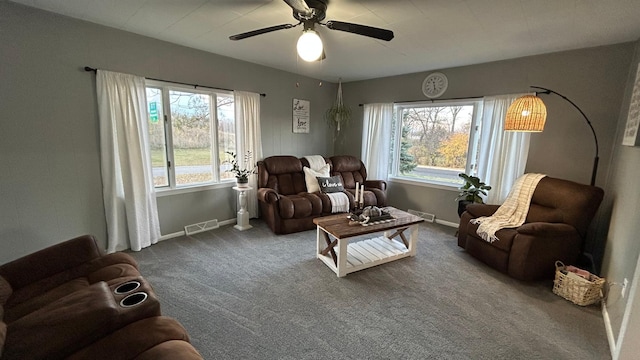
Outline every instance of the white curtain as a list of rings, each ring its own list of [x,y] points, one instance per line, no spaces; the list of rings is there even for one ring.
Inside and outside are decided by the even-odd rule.
[[[510,94],[497,96],[485,97],[483,101],[482,122],[482,128],[480,142],[478,169],[478,177],[492,187],[485,201],[490,204],[502,204],[518,178],[524,174],[528,154],[530,139],[530,133],[522,132],[507,132],[503,130],[506,112],[513,101],[524,94]]]
[[[386,180],[388,176],[390,143],[393,114],[393,103],[376,103],[374,104],[364,104],[364,111],[362,149],[362,160],[367,170],[367,176],[369,179]]]
[[[238,153],[238,161],[240,166],[244,168],[249,168],[254,166],[258,160],[262,159],[263,154],[262,151],[260,117],[260,95],[255,93],[239,91],[234,91],[235,99],[236,142],[236,146]],[[257,174],[249,176],[249,186],[254,189],[246,192],[247,196],[247,209],[252,219],[258,217],[257,182]],[[252,153],[251,164],[244,164],[244,155],[249,151]]]
[[[129,248],[138,251],[157,242],[160,236],[160,231],[148,144],[147,116],[144,78],[131,75],[98,70],[97,75],[97,95],[99,111],[101,167],[103,186],[103,195],[108,235],[107,251],[111,253]]]

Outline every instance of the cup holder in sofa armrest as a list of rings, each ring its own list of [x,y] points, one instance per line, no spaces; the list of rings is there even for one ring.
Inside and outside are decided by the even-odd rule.
[[[130,307],[135,306],[143,302],[148,298],[148,294],[144,292],[135,292],[123,298],[120,302],[120,306],[126,308]]]
[[[126,278],[120,283],[109,285],[116,303],[119,309],[119,320],[123,323],[130,323],[144,318],[161,315],[160,303],[151,285],[145,278],[141,276],[130,278]]]
[[[131,280],[126,282],[119,285],[114,289],[114,293],[118,295],[121,295],[129,293],[137,289],[141,286],[140,282],[135,280]]]

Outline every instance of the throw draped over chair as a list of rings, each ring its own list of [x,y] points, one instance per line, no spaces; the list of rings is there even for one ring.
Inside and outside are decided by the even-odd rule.
[[[586,237],[588,228],[603,198],[604,192],[599,188],[556,178],[544,177],[538,184],[533,194],[529,210],[524,224],[519,227],[502,229],[495,233],[499,240],[492,242],[485,241],[476,232],[478,225],[469,221],[482,216],[491,216],[500,205],[474,204],[468,205],[460,220],[458,236],[458,245],[472,255],[488,265],[515,278],[522,280],[536,280],[553,277],[555,273],[555,262],[559,260],[566,264],[575,264],[579,256]]]

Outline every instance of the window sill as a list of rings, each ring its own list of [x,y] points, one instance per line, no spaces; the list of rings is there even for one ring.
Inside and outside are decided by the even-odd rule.
[[[235,181],[225,181],[218,183],[214,184],[198,185],[177,188],[171,189],[156,189],[156,197],[161,197],[181,194],[197,192],[212,190],[216,189],[229,188],[235,186]]]
[[[458,187],[462,185],[454,185],[446,183],[429,182],[422,180],[417,180],[401,177],[389,176],[388,181],[392,183],[406,184],[410,185],[426,187],[444,190],[453,191],[458,191]]]

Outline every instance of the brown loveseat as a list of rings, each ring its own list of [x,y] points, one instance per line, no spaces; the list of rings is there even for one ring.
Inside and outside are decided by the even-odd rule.
[[[461,217],[458,235],[458,245],[474,256],[490,266],[515,278],[522,280],[535,280],[553,277],[555,272],[555,262],[559,260],[568,265],[577,262],[590,223],[603,199],[603,189],[556,178],[544,177],[539,182],[533,194],[529,210],[524,224],[517,228],[502,229],[496,232],[498,240],[490,243],[484,240],[476,233],[478,225],[470,223],[471,220],[483,216],[490,216],[498,209],[499,205],[474,204],[468,205]]]
[[[0,359],[203,359],[190,344],[187,332],[176,320],[161,315],[159,302],[152,288],[140,274],[134,259],[126,253],[104,254],[92,236],[85,235],[52,246],[0,266]]]
[[[288,155],[268,157],[258,163],[258,198],[260,209],[260,217],[265,220],[273,232],[277,234],[285,234],[314,229],[313,218],[330,215],[332,210],[330,199],[321,192],[308,193],[303,167],[310,167],[307,159]],[[326,163],[330,165],[330,175],[340,177],[350,203],[350,209],[355,207],[355,188],[356,182],[365,185],[364,200],[365,205],[386,206],[387,202],[386,193],[387,185],[385,181],[379,180],[367,180],[367,174],[366,169],[361,160],[353,156],[343,155],[325,158]]]

